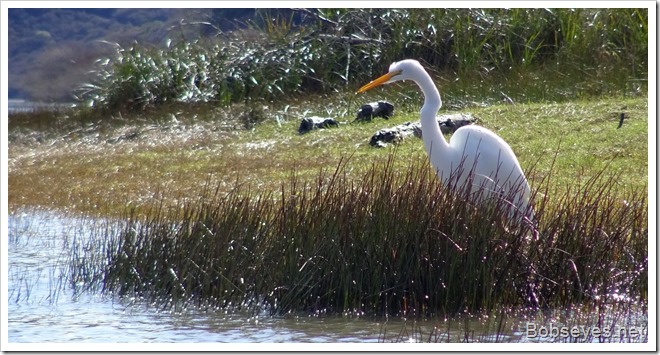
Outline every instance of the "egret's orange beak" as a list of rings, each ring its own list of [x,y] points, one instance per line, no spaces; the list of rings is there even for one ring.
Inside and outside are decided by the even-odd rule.
[[[361,87],[357,92],[358,93],[362,93],[369,90],[373,88],[381,85],[385,83],[390,80],[393,76],[397,75],[401,72],[392,72],[384,75],[376,79]]]

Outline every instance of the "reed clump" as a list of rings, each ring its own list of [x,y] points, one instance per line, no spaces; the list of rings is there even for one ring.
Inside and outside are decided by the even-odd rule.
[[[554,194],[547,180],[535,185],[537,226],[508,222],[508,204],[472,204],[463,191],[453,191],[442,186],[427,164],[413,162],[408,169],[394,170],[391,159],[375,164],[357,179],[350,176],[343,161],[333,173],[321,172],[315,181],[303,181],[294,174],[278,193],[257,191],[240,186],[227,194],[208,186],[196,201],[187,202],[182,209],[157,207],[145,219],[129,214],[117,235],[103,240],[104,247],[86,248],[105,251],[102,258],[82,255],[71,262],[73,269],[95,270],[81,283],[116,295],[220,308],[280,314],[295,313],[385,316],[392,315],[429,317],[441,315],[489,313],[499,309],[547,309],[575,304],[604,305],[624,294],[629,302],[646,302],[648,239],[646,192],[640,191],[620,191],[615,178],[601,175]]]

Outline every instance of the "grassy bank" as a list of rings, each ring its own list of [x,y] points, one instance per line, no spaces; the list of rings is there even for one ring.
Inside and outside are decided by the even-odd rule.
[[[203,186],[210,184],[228,192],[237,182],[264,191],[278,191],[295,169],[300,178],[314,179],[322,169],[334,170],[341,159],[351,157],[347,163],[350,174],[359,176],[375,161],[384,161],[393,149],[397,150],[394,169],[404,171],[410,162],[427,160],[420,139],[406,140],[396,148],[376,149],[367,145],[371,135],[379,129],[418,119],[417,113],[400,111],[389,121],[378,119],[371,123],[342,124],[339,128],[322,130],[299,136],[296,131],[299,122],[295,117],[308,109],[304,103],[283,113],[280,125],[272,118],[250,130],[230,130],[191,112],[181,114],[175,109],[143,123],[119,123],[114,126],[95,125],[72,127],[53,133],[46,129],[18,125],[10,131],[9,162],[9,205],[13,208],[27,206],[122,213],[126,206],[147,207],[153,204],[152,197],[163,196],[166,204],[174,206],[198,195]],[[474,114],[482,125],[497,132],[513,147],[524,169],[534,168],[530,177],[533,186],[547,176],[554,163],[553,182],[557,187],[566,188],[605,169],[608,174],[620,174],[620,189],[645,188],[648,177],[647,146],[647,102],[640,98],[602,98],[593,100],[558,103],[501,105],[465,110]],[[361,100],[399,97],[398,88],[392,87]],[[620,113],[625,113],[624,125],[617,130]],[[350,122],[354,116],[342,116],[339,121]],[[316,112],[323,114],[324,105],[317,105]],[[172,115],[180,118],[173,122]]]
[[[486,209],[466,203],[459,193],[444,190],[427,165],[421,140],[412,138],[395,147],[376,149],[367,144],[375,130],[416,118],[416,113],[398,113],[393,119],[344,125],[299,136],[295,119],[263,123],[251,129],[228,132],[200,119],[90,129],[65,138],[49,138],[39,144],[17,134],[10,150],[10,206],[41,206],[121,216],[128,224],[104,237],[94,238],[71,257],[73,284],[118,295],[136,295],[161,301],[284,313],[293,312],[436,316],[464,311],[474,315],[499,311],[503,308],[560,308],[575,304],[610,308],[615,290],[628,296],[622,307],[635,307],[647,297],[647,101],[637,98],[602,98],[598,100],[557,103],[501,105],[469,109],[485,125],[509,141],[528,173],[535,195],[539,240],[530,239],[529,228],[502,223],[507,212],[500,207]],[[627,118],[619,129],[619,114],[623,108]]]

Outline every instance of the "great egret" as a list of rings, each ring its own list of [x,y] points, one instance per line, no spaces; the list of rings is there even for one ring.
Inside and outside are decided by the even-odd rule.
[[[477,193],[479,200],[492,197],[502,198],[512,204],[512,212],[520,211],[523,217],[531,218],[534,214],[529,207],[530,188],[516,156],[508,144],[500,137],[493,132],[483,127],[472,125],[464,126],[455,131],[448,143],[442,134],[436,119],[436,115],[442,103],[439,91],[426,71],[418,61],[409,59],[393,63],[386,74],[361,87],[357,93],[361,93],[381,85],[403,80],[412,80],[419,86],[425,97],[420,113],[421,117],[422,137],[432,166],[445,185],[457,188],[470,188],[470,192]]]

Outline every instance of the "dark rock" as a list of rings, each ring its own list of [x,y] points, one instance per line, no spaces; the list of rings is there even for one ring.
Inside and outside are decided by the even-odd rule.
[[[334,126],[337,127],[339,126],[338,122],[334,119],[325,117],[311,116],[313,117],[307,117],[303,118],[300,125],[298,129],[299,134],[304,134],[312,130],[317,129],[322,129]]]
[[[370,145],[377,147],[383,147],[390,143],[398,143],[411,135],[420,138],[422,137],[421,123],[417,122],[416,123],[408,122],[401,125],[390,128],[381,129],[372,136],[370,140]],[[443,134],[453,133],[459,128],[463,126],[475,123],[476,119],[470,114],[464,114],[455,114],[443,115],[436,117],[440,128]]]
[[[371,119],[373,115],[373,106],[369,104],[366,104],[361,107],[357,114],[356,121],[362,121],[371,120]]]
[[[397,144],[410,135],[414,135],[416,130],[421,128],[411,122],[408,122],[401,125],[395,127],[382,129],[375,133],[371,138],[369,144],[376,147],[385,147],[389,143],[395,143]]]
[[[371,121],[375,117],[381,117],[387,119],[393,115],[394,105],[388,102],[382,101],[374,102],[363,105],[361,107],[357,114],[356,121]]]
[[[436,117],[438,121],[442,133],[446,134],[453,133],[459,128],[463,126],[472,124],[476,122],[476,119],[470,114],[464,114],[455,114],[443,115]]]

